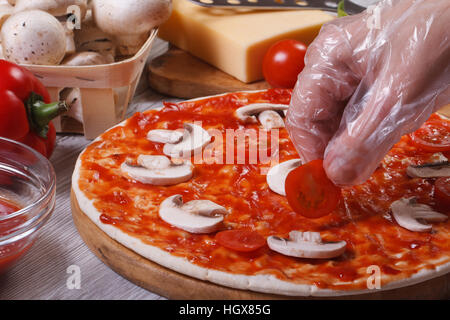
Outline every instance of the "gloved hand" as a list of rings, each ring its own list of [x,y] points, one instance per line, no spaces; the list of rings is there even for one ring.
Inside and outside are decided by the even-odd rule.
[[[310,46],[305,59],[306,65],[296,84],[286,122],[291,137],[301,157],[306,162],[317,159],[324,159],[325,170],[332,181],[339,185],[353,185],[365,182],[371,175],[385,155],[402,135],[415,131],[436,111],[450,102],[450,0],[387,0],[379,3],[372,13],[366,11],[358,15],[340,18],[325,25],[316,39]],[[379,27],[375,16],[379,11]]]

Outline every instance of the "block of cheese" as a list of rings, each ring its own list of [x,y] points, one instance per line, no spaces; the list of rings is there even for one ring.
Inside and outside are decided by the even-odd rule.
[[[277,41],[283,39],[296,39],[308,44],[315,38],[324,23],[334,19],[333,15],[317,10],[289,10],[279,11],[222,9],[201,7],[186,0],[174,0],[172,17],[159,28],[159,36],[180,48],[187,51],[240,80],[247,83],[263,79],[262,66],[263,57],[270,46]]]

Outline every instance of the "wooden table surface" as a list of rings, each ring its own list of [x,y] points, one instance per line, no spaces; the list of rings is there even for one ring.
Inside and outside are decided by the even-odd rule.
[[[56,208],[50,220],[44,227],[39,239],[25,257],[11,270],[7,274],[0,277],[0,299],[127,299],[162,299],[162,298],[131,283],[112,271],[93,254],[82,241],[73,223],[70,206],[71,177],[77,157],[90,141],[79,135],[59,135],[57,139],[58,146],[51,160],[57,175],[57,185]],[[136,96],[129,109],[127,117],[135,112],[162,106],[160,101],[177,101],[157,94],[148,89],[144,74]],[[73,267],[80,270],[80,289],[70,289],[66,283],[71,280]],[[167,44],[157,38],[150,59],[164,53],[167,49]]]

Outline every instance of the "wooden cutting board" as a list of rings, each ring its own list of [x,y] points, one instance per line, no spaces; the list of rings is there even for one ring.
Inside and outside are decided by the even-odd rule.
[[[175,47],[171,47],[166,53],[152,60],[149,65],[148,70],[149,86],[156,91],[163,94],[179,98],[184,98],[188,99],[213,95],[229,92],[266,89],[271,87],[264,81],[248,84],[242,82],[184,51]]]
[[[320,298],[289,297],[234,289],[195,279],[170,270],[148,260],[135,253],[109,237],[90,220],[81,210],[72,190],[71,197],[72,215],[75,224],[83,240],[95,255],[116,272],[137,285],[150,291],[171,299],[225,300],[284,299],[318,299]],[[450,273],[447,274],[415,285],[388,291],[375,291],[369,294],[343,297],[336,297],[338,299],[450,299]]]

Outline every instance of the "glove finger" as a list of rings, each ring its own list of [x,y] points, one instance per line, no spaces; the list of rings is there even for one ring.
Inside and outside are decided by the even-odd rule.
[[[292,99],[286,121],[286,126],[289,131],[292,140],[303,161],[307,162],[315,159],[322,158],[327,144],[339,126],[341,116],[347,100],[352,94],[357,86],[358,80],[352,71],[348,68],[346,63],[351,56],[351,49],[343,36],[341,25],[332,24],[326,25],[317,39],[309,47],[305,60],[305,69],[300,74],[292,95]]]
[[[441,84],[448,83],[450,68],[442,73],[447,75],[447,82],[436,81],[435,86],[428,87],[426,91],[421,91],[420,99],[410,98],[417,95],[411,85],[411,95],[399,80],[394,80],[392,76],[378,78],[368,91],[364,83],[372,83],[371,79],[364,79],[356,91],[345,110],[340,127],[326,149],[324,165],[328,176],[335,183],[339,185],[354,185],[364,183],[371,175],[394,144],[398,142],[402,135],[415,131],[428,119],[431,114],[439,108],[437,103],[442,103],[443,99],[448,99],[449,87]]]

